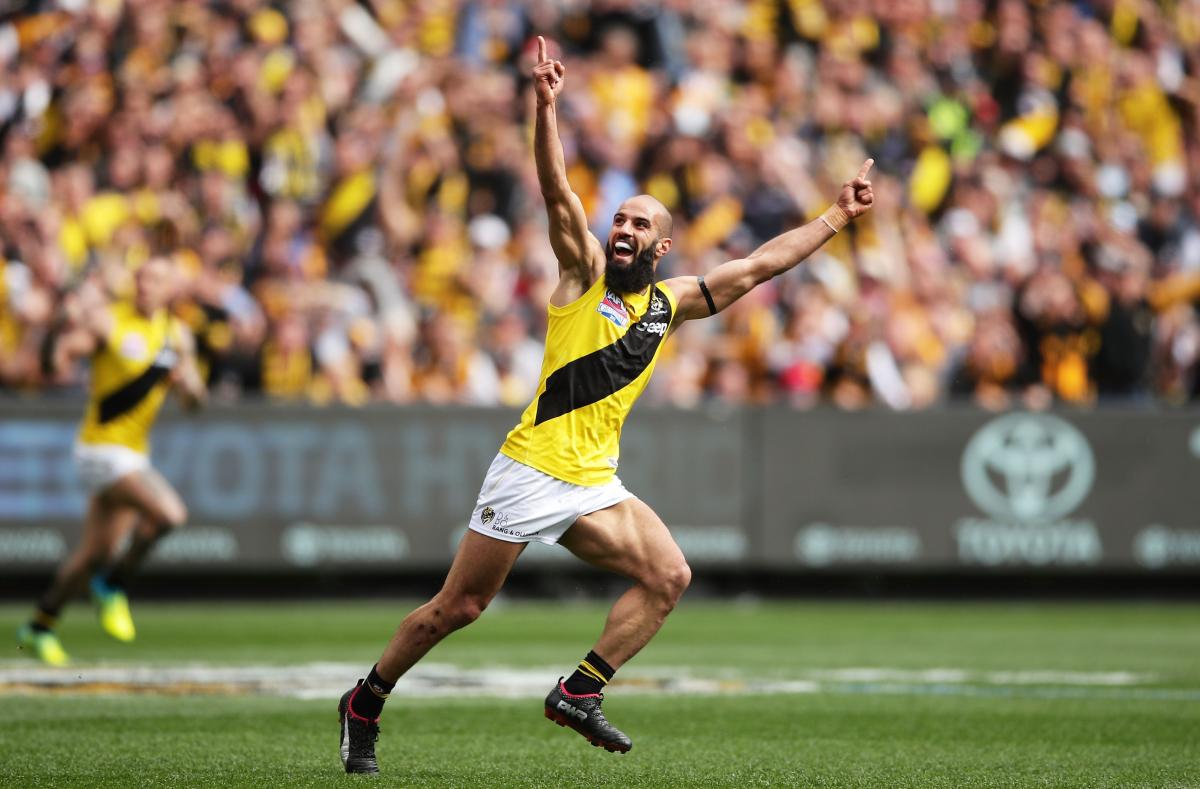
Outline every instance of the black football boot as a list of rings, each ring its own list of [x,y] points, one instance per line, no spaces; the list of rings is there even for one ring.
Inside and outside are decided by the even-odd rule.
[[[587,739],[593,746],[602,747],[611,752],[626,753],[632,748],[631,739],[607,721],[601,709],[604,694],[598,693],[594,694],[574,695],[566,691],[561,677],[556,685],[545,699],[545,716],[559,725],[573,729]]]
[[[338,706],[340,729],[339,745],[341,761],[347,773],[377,774],[379,770],[375,753],[375,745],[380,731],[377,718],[372,720],[356,714],[350,707],[350,703],[355,693],[359,692],[364,681],[360,679],[355,688],[347,691],[341,698]]]

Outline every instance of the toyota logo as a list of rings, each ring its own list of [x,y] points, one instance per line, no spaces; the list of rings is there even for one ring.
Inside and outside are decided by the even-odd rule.
[[[1089,494],[1094,480],[1095,462],[1086,438],[1074,427],[1060,418],[1043,414],[1015,413],[997,418],[983,427],[968,443],[961,462],[961,473],[966,491],[978,507],[998,521],[1016,524],[1042,524],[1052,522],[1072,512]]]

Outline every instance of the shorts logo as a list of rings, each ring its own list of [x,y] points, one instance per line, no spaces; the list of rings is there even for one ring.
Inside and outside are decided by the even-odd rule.
[[[484,525],[490,524],[495,517],[495,510],[489,506],[483,509],[481,515],[481,520]]]
[[[608,290],[596,310],[619,328],[625,329],[629,324],[629,317],[628,312],[621,298],[610,290]]]

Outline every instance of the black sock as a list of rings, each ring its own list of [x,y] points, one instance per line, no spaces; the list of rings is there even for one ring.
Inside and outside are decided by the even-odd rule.
[[[127,591],[129,584],[133,577],[153,548],[163,537],[172,530],[169,526],[157,525],[149,535],[140,531],[135,531],[124,554],[111,566],[105,575],[105,582],[109,587],[121,591]]]
[[[40,605],[35,611],[34,615],[29,622],[30,628],[36,632],[48,632],[53,630],[57,623],[58,615],[58,610],[50,611]]]
[[[387,682],[378,673],[376,664],[371,670],[367,677],[362,683],[357,693],[352,696],[350,708],[356,715],[372,720],[376,719],[380,716],[383,706],[395,684]]]
[[[599,693],[615,674],[615,670],[605,661],[592,650],[587,655],[579,665],[573,674],[563,683],[567,692],[573,695],[582,695]]]

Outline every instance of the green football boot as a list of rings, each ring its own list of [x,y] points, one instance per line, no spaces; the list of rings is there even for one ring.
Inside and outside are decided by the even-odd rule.
[[[109,586],[101,576],[94,576],[90,585],[93,598],[97,606],[99,619],[102,629],[112,637],[123,642],[131,642],[136,638],[136,632],[125,593],[120,589]]]
[[[38,630],[33,628],[31,624],[27,623],[20,626],[17,631],[17,641],[19,649],[32,651],[34,655],[48,665],[55,667],[62,667],[70,664],[70,660],[55,633],[50,630]]]

